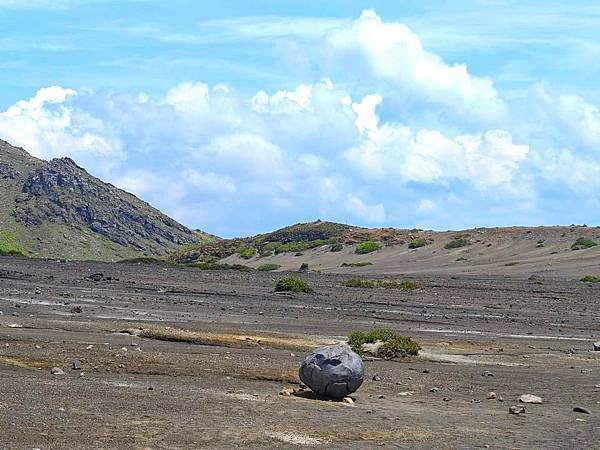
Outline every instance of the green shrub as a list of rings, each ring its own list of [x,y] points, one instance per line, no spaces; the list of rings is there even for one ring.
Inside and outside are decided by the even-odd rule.
[[[256,250],[254,247],[245,247],[241,249],[240,248],[239,255],[244,259],[250,259],[255,256]]]
[[[355,253],[358,254],[366,254],[371,253],[378,250],[381,247],[375,242],[371,241],[367,241],[361,243],[356,246]]]
[[[280,279],[277,283],[275,287],[275,292],[289,292],[308,293],[312,293],[313,291],[312,287],[305,281],[291,276],[287,276]]]
[[[257,270],[260,271],[271,271],[279,269],[282,266],[278,264],[266,263],[268,264],[263,264],[257,267]]]
[[[22,257],[27,256],[25,249],[20,246],[14,233],[6,232],[0,232],[0,256],[20,256]]]
[[[468,239],[464,238],[455,238],[450,241],[444,245],[444,248],[448,250],[460,248],[471,245],[471,243]]]
[[[248,272],[253,269],[245,265],[237,264],[230,264],[220,263],[212,261],[198,261],[188,265],[189,267],[193,267],[202,270],[236,270],[241,271]]]
[[[600,277],[593,275],[586,275],[579,280],[583,282],[594,283],[600,283]]]
[[[415,249],[423,247],[431,244],[433,240],[429,239],[422,238],[418,238],[411,241],[408,246],[409,249]]]
[[[394,281],[383,280],[378,283],[378,286],[382,288],[389,289],[412,290],[418,289],[417,283],[412,280]]]
[[[341,267],[361,267],[373,265],[373,263],[371,262],[358,262],[354,263],[343,263],[342,262]]]
[[[376,287],[376,282],[372,280],[360,279],[349,279],[344,281],[342,284],[344,287],[359,288],[367,288],[371,289]]]
[[[572,250],[575,250],[588,249],[598,245],[598,244],[589,238],[583,237],[579,237],[576,241],[572,246]]]
[[[276,247],[274,249],[275,254],[281,253],[292,252],[300,252],[311,249],[319,247],[327,244],[329,242],[327,240],[317,239],[319,240],[303,241],[297,241],[280,244]]]
[[[353,351],[360,355],[363,355],[363,345],[369,343],[382,342],[383,344],[378,351],[378,356],[387,359],[391,359],[398,356],[416,356],[421,347],[414,341],[411,338],[399,335],[391,330],[383,328],[377,328],[368,332],[356,331],[351,333],[349,337],[348,343],[351,347]]]
[[[343,248],[343,247],[342,243],[338,242],[331,244],[330,251],[333,252],[338,252],[342,250]]]

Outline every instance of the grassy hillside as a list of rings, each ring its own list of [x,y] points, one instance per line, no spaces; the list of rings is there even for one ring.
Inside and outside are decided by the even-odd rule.
[[[160,257],[171,253],[180,246],[202,242],[210,236],[191,231],[136,197],[90,175],[68,158],[56,159],[48,162],[32,157],[24,150],[0,140],[0,241],[0,254],[23,254],[27,256],[109,261],[140,257]]]

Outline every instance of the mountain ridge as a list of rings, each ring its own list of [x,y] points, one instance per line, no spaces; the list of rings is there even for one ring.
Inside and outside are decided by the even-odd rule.
[[[22,253],[29,256],[80,259],[115,260],[127,258],[164,256],[172,252],[179,246],[199,243],[202,239],[201,235],[187,228],[135,196],[91,175],[69,158],[58,158],[46,161],[31,156],[23,149],[0,139],[0,198],[4,205],[0,214],[0,242],[21,249]]]

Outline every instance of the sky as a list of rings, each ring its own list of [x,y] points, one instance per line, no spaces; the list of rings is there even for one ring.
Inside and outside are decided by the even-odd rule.
[[[94,175],[135,194],[186,225],[226,237],[250,235],[317,218],[363,226],[445,230],[486,226],[600,224],[600,3],[594,1],[408,0],[385,1],[313,0],[195,1],[185,0],[0,0],[0,137],[44,159],[68,156]]]

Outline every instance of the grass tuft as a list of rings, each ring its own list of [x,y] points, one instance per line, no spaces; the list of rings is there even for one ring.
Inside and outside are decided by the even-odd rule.
[[[586,275],[580,279],[580,281],[590,283],[600,283],[600,277],[593,275]]]
[[[278,264],[268,263],[267,264],[263,264],[257,267],[257,270],[260,271],[273,271],[278,269],[282,266]]]
[[[592,239],[584,237],[579,237],[576,241],[572,246],[572,250],[577,250],[588,249],[597,246],[597,243],[592,240]]]

